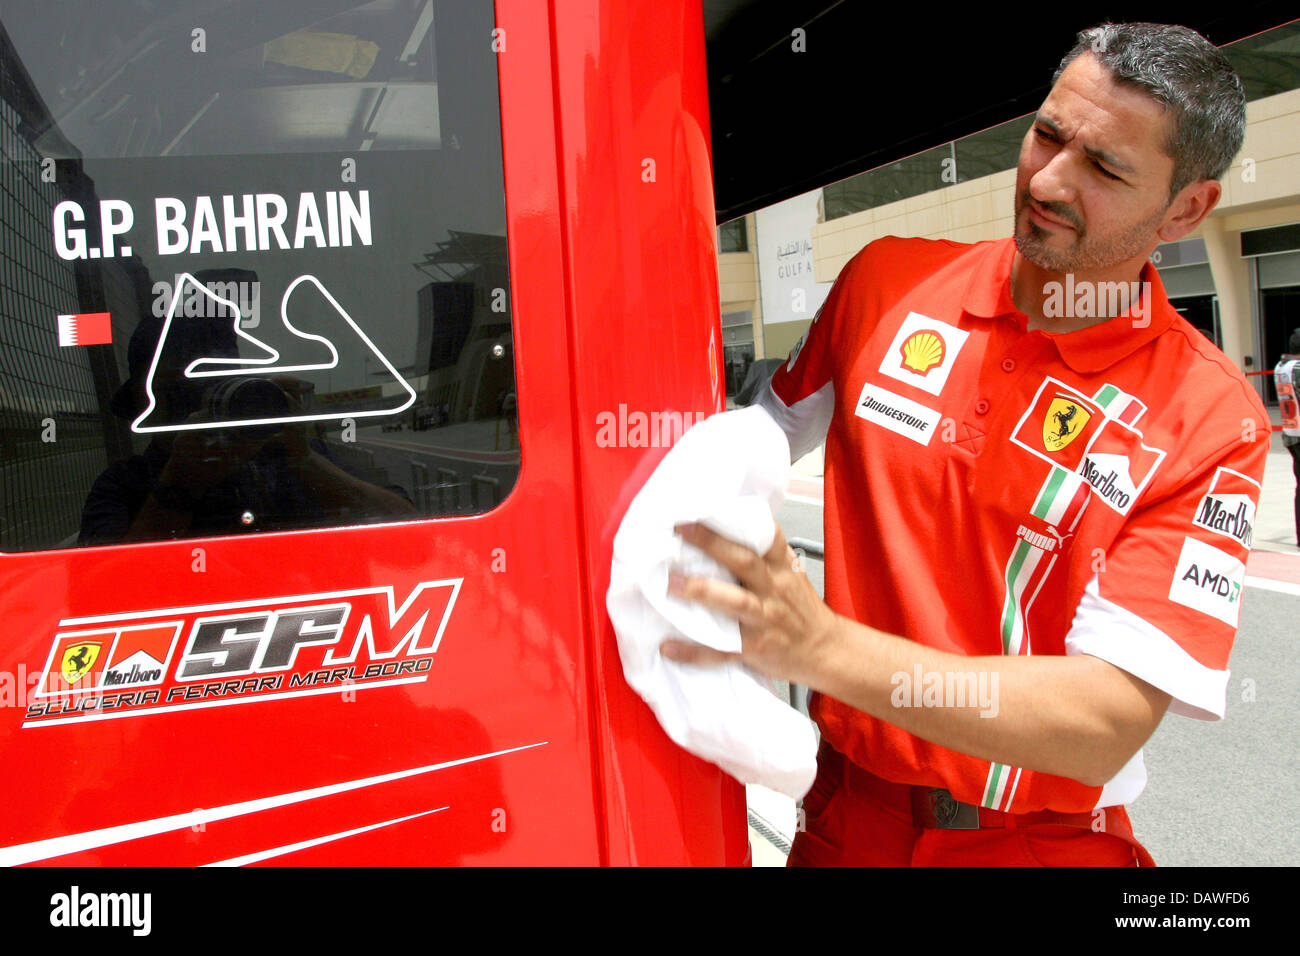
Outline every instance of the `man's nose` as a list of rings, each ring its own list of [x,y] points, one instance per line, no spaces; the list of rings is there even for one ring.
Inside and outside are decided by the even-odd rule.
[[[1036,173],[1030,178],[1029,191],[1032,198],[1041,203],[1059,203],[1072,204],[1077,196],[1073,178],[1073,159],[1068,150],[1060,150]]]

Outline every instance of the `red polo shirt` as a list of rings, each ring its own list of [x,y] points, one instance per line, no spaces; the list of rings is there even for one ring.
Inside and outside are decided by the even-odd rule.
[[[762,402],[788,433],[795,457],[826,439],[826,598],[833,610],[874,627],[958,655],[1090,653],[1171,694],[1173,712],[1204,718],[1223,717],[1232,644],[1270,431],[1262,402],[1226,357],[1171,308],[1154,267],[1141,272],[1149,292],[1131,312],[1073,333],[1032,332],[1010,297],[1013,240],[967,244],[888,237],[868,245],[845,267],[806,336],[775,375]],[[1131,802],[1147,779],[1140,752],[1105,788],[975,758],[929,742],[820,694],[811,708],[825,738],[854,762],[889,781],[947,787],[957,799],[1006,811],[1083,811]],[[894,706],[996,706],[995,686],[974,673],[894,675]],[[1071,279],[1047,305],[1062,314],[1088,315],[1112,289],[1075,288]]]

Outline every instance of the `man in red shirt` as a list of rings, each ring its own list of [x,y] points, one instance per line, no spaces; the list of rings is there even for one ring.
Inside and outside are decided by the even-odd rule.
[[[739,619],[746,664],[816,690],[811,709],[823,735],[817,782],[805,800],[806,826],[792,848],[791,863],[1151,864],[1123,810],[1146,784],[1140,749],[1167,711],[1221,719],[1251,532],[1270,432],[1264,406],[1233,365],[1170,306],[1148,257],[1157,245],[1187,236],[1211,212],[1244,133],[1245,95],[1227,60],[1202,37],[1180,26],[1108,25],[1080,34],[1024,141],[1018,165],[1013,239],[975,244],[884,238],[867,246],[844,269],[805,338],[775,375],[762,403],[788,434],[794,458],[826,440],[826,604],[818,598],[779,533],[771,552],[761,556],[695,525],[680,532],[735,573],[740,585],[675,576],[669,588]],[[663,653],[706,665],[722,654],[672,640]]]

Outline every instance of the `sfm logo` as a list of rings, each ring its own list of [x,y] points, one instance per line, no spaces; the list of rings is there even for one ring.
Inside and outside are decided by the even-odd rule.
[[[462,578],[418,583],[399,605],[393,587],[377,587],[63,620],[54,640],[37,688],[29,700],[24,726],[239,703],[270,697],[283,698],[342,692],[348,700],[360,688],[426,681],[462,583]]]

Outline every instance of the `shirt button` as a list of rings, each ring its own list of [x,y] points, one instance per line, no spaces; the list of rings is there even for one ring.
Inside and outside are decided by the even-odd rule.
[[[975,403],[975,410],[978,415],[985,415],[989,411],[990,405],[986,399],[980,398]]]
[[[1016,364],[1015,360],[1011,358],[1004,358],[1001,363],[1002,370],[1007,373],[1014,371]]]

